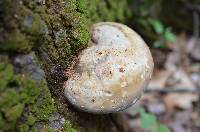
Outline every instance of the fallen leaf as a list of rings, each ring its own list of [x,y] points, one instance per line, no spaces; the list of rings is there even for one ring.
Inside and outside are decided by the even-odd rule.
[[[179,69],[173,73],[171,77],[168,79],[167,84],[168,87],[179,88],[185,88],[194,90],[195,88],[195,86],[190,79],[187,74],[184,70],[180,68],[181,69]]]
[[[176,108],[187,109],[191,108],[192,106],[192,102],[198,101],[198,94],[187,94],[189,93],[183,94],[176,93],[172,93],[167,95],[164,97],[164,102],[168,111],[171,111]]]
[[[164,88],[170,75],[172,74],[172,72],[165,70],[160,70],[158,71],[159,70],[155,71],[153,77],[148,86],[148,89],[153,89],[151,90],[155,89],[162,88],[160,89]]]

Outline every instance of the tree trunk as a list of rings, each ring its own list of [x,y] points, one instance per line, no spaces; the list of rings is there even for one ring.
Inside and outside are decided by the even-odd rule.
[[[87,15],[84,1],[74,0],[37,0],[39,1],[18,0],[14,1],[10,0],[4,0],[0,2],[0,16],[1,20],[0,27],[0,65],[0,78],[4,78],[0,83],[0,130],[7,131],[53,131],[58,130],[70,132],[81,131],[105,131],[116,130],[109,115],[95,115],[78,111],[69,104],[64,97],[63,88],[63,84],[67,79],[65,72],[70,63],[73,58],[79,51],[87,46],[87,42],[89,38]]]

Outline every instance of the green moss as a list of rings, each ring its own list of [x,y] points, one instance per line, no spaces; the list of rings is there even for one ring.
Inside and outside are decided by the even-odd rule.
[[[36,123],[36,118],[32,115],[31,115],[27,117],[27,124],[31,126],[34,125],[35,121]]]
[[[52,101],[51,95],[49,91],[46,83],[42,81],[38,83],[34,81],[27,76],[18,74],[14,74],[14,70],[11,64],[10,64],[6,61],[0,63],[0,118],[0,129],[4,131],[14,130],[16,129],[20,130],[25,131],[33,126],[36,121],[46,123],[46,122],[51,115],[55,110],[55,108]],[[25,107],[26,105],[26,109],[25,111]]]
[[[40,59],[44,69],[45,69],[47,73],[52,67],[52,65],[61,65],[64,69],[67,65],[72,55],[76,54],[78,50],[79,51],[87,46],[88,39],[89,37],[88,26],[86,18],[86,10],[84,6],[84,1],[74,0],[61,0],[55,1],[49,0],[51,1],[46,1],[45,5],[38,5],[36,1],[34,2],[24,2],[24,6],[26,7],[34,13],[39,15],[40,20],[43,25],[43,29],[45,34],[41,35],[38,38],[36,35],[35,39],[37,42],[35,49],[37,51],[39,59]],[[41,22],[35,22],[38,23],[37,25]],[[45,53],[45,57],[44,59],[44,55]]]
[[[41,20],[39,15],[36,14],[27,8],[21,3],[23,1],[15,0],[17,1],[7,0],[3,0],[0,4],[0,18],[2,18],[0,26],[1,29],[0,32],[2,34],[0,38],[0,50],[7,51],[25,52],[29,52],[36,44],[37,38],[43,34],[45,34],[42,29],[45,25],[43,21]]]
[[[36,105],[34,105],[32,110],[31,110],[37,118],[37,120],[42,121],[47,121],[48,119],[52,114],[55,110],[55,109],[52,99],[51,95],[46,83],[44,82],[43,82],[38,86],[42,89],[39,90],[41,91],[39,96],[39,100],[37,101]]]
[[[4,127],[3,126],[3,117],[1,112],[0,114],[0,128]]]
[[[87,12],[87,8],[85,2],[86,4],[87,0],[80,0],[76,2],[77,10],[78,12],[86,14]]]
[[[45,5],[40,4],[36,1],[22,1],[18,0],[14,2],[11,0],[3,0],[0,4],[1,9],[0,10],[1,14],[0,18],[3,18],[2,22],[0,25],[1,30],[0,31],[3,36],[0,37],[0,50],[7,51],[28,52],[34,48],[42,47],[48,55],[53,63],[55,64],[59,63],[64,66],[68,63],[68,61],[72,54],[74,54],[81,49],[86,47],[89,36],[87,23],[86,18],[86,10],[84,0],[72,0],[46,1]],[[11,14],[15,14],[16,18]]]
[[[28,132],[29,130],[29,126],[26,124],[21,124],[19,127],[19,131],[22,132]]]
[[[12,32],[8,35],[8,36],[5,41],[0,42],[0,49],[3,50],[7,51],[8,50],[15,51],[17,50],[19,52],[26,51],[30,51],[30,50],[32,46],[29,45],[28,43],[29,43],[26,37],[17,30]]]
[[[8,121],[16,121],[20,116],[21,118],[22,111],[23,113],[24,105],[22,104],[18,104],[12,107],[7,111],[5,113],[5,117],[6,117]]]
[[[123,23],[125,23],[127,19],[131,16],[130,9],[128,8],[128,4],[127,0],[122,0],[124,1],[118,0],[109,0],[105,1],[97,0],[93,0],[91,1],[87,1],[88,18],[91,24],[92,23],[103,21],[117,21]]]
[[[65,121],[64,125],[63,126],[63,131],[66,132],[78,132],[79,130],[73,127],[71,123],[69,121]]]

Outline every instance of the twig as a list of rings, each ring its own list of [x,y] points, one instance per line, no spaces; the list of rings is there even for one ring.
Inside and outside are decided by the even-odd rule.
[[[200,6],[198,5],[191,4],[187,3],[186,5],[185,3],[185,6],[188,10],[195,11],[199,13],[200,13]]]
[[[200,88],[193,89],[185,88],[148,88],[144,91],[147,93],[189,93],[200,94]]]

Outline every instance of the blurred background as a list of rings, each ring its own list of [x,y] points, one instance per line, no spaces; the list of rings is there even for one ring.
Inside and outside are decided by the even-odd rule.
[[[196,0],[141,0],[133,1],[130,0],[126,1],[119,1],[110,5],[111,9],[117,7],[117,3],[121,3],[119,7],[114,12],[119,12],[116,19],[125,23],[131,27],[139,33],[150,47],[154,58],[155,66],[153,77],[145,93],[139,102],[124,112],[119,117],[118,123],[122,123],[122,127],[124,131],[138,132],[143,131],[163,132],[167,131],[180,132],[196,132],[200,131],[200,40],[199,35],[200,31],[200,1]],[[127,16],[120,15],[123,9],[127,12]],[[102,16],[105,18],[110,16]]]
[[[200,132],[200,0],[79,0],[34,0],[30,1],[26,0],[1,0],[0,3],[0,131],[65,131],[69,132],[84,131],[90,131],[94,132],[99,131],[142,132]],[[150,48],[155,64],[153,76],[151,81],[142,98],[137,104],[126,110],[111,116],[110,122],[107,115],[103,116],[90,115],[85,113],[81,113],[71,108],[64,102],[60,90],[64,80],[62,72],[66,65],[70,65],[72,56],[85,47],[89,36],[88,29],[94,23],[104,21],[112,21],[126,24],[140,34]],[[55,76],[59,74],[59,78]],[[105,120],[112,123],[105,122]]]

